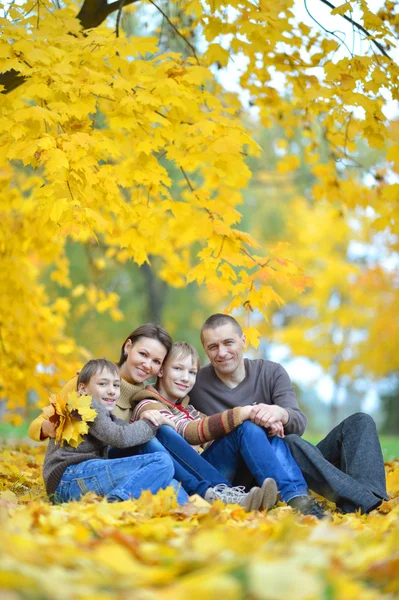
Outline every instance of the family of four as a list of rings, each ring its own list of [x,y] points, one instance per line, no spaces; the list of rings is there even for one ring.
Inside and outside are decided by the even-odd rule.
[[[207,319],[201,329],[201,341],[210,363],[201,369],[198,352],[186,342],[172,343],[169,333],[157,325],[146,324],[133,331],[122,345],[120,359],[117,365],[104,359],[89,361],[77,376],[65,386],[61,393],[67,395],[74,390],[92,397],[97,415],[82,443],[76,448],[55,443],[55,426],[42,415],[31,424],[29,434],[36,441],[50,438],[44,463],[43,475],[48,495],[56,502],[76,500],[91,490],[113,502],[138,498],[143,490],[157,491],[171,485],[176,488],[178,503],[185,503],[190,495],[198,494],[210,502],[238,503],[247,510],[270,509],[279,497],[296,511],[322,518],[324,511],[308,494],[308,488],[335,502],[343,513],[359,510],[367,514],[387,498],[383,458],[374,421],[366,414],[358,413],[346,419],[315,447],[302,439],[307,419],[298,405],[290,378],[282,366],[268,360],[244,358],[245,337],[239,324],[232,316],[216,314]],[[154,376],[157,380],[153,387],[144,383]]]

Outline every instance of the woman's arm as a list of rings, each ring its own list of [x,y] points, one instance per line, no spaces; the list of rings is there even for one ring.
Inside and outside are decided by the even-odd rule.
[[[42,414],[41,414],[33,420],[29,427],[28,434],[31,439],[38,442],[46,439],[49,437],[55,437],[55,430],[53,435],[51,435],[53,431],[54,427],[48,419]],[[76,390],[77,380],[76,376],[68,382],[62,389],[60,393],[61,397],[66,397],[72,392]]]
[[[39,442],[49,437],[46,431],[46,427],[45,423],[51,424],[43,414],[38,415],[31,423],[29,427],[28,434],[31,439],[37,442]],[[42,428],[44,425],[44,430],[42,434]],[[54,435],[50,437],[55,437],[55,435]]]

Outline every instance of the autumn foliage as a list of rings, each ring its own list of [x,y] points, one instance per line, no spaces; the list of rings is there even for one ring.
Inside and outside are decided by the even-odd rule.
[[[67,289],[71,287],[65,253],[66,238],[89,244],[101,240],[108,248],[107,255],[121,262],[132,260],[141,265],[150,255],[162,257],[161,275],[168,282],[181,286],[192,280],[221,288],[265,307],[270,300],[267,290],[250,299],[248,276],[255,262],[247,249],[257,245],[250,235],[233,228],[240,218],[235,206],[241,202],[240,188],[246,185],[250,173],[244,162],[244,154],[256,151],[256,146],[235,115],[236,110],[227,106],[208,86],[213,74],[193,58],[185,59],[177,53],[159,53],[156,38],[115,38],[108,27],[82,32],[74,3],[56,11],[49,2],[36,17],[33,3],[10,8],[11,20],[3,19],[2,69],[15,69],[27,78],[22,88],[1,97],[3,164],[1,173],[3,261],[1,271],[3,293],[2,318],[7,325],[2,334],[3,361],[1,386],[11,408],[20,405],[32,383],[31,376],[35,373],[35,389],[42,395],[49,383],[66,371],[67,356],[69,374],[77,351],[73,340],[65,338],[64,331],[70,304],[65,297],[50,305],[44,287],[39,284],[40,268],[55,264],[51,277]],[[116,295],[87,288],[83,296],[101,312],[108,311],[119,320]],[[171,194],[167,163],[180,172],[182,188],[177,198]],[[190,269],[188,249],[199,239],[204,246]],[[101,128],[95,124],[100,114],[105,123]],[[34,373],[40,363],[50,369]],[[74,296],[83,295],[81,290],[71,290]],[[240,266],[239,276],[232,268]]]
[[[53,506],[46,501],[40,479],[43,448],[22,447],[0,451],[0,586],[2,598],[84,599],[123,600],[133,597],[144,600],[151,599],[219,598],[221,594],[228,600],[251,598],[255,600],[316,600],[327,597],[336,600],[392,600],[399,592],[398,546],[399,508],[399,464],[395,462],[386,465],[389,500],[368,516],[340,515],[329,508],[331,520],[318,521],[313,517],[296,516],[288,506],[280,505],[267,514],[257,512],[247,513],[239,506],[225,507],[220,501],[211,506],[197,497],[190,505],[178,507],[172,490],[160,491],[156,497],[145,491],[140,500],[111,504],[91,495],[75,504]]]
[[[261,247],[253,237],[239,228],[242,192],[251,177],[246,158],[260,152],[249,128],[243,125],[241,97],[223,90],[214,73],[240,61],[239,83],[257,111],[262,127],[279,127],[281,140],[278,170],[283,175],[297,170],[303,160],[311,169],[315,180],[308,194],[317,202],[326,201],[346,209],[372,210],[371,228],[377,233],[397,234],[398,185],[392,176],[398,169],[397,122],[389,122],[385,108],[386,102],[398,99],[398,67],[393,58],[398,29],[397,4],[388,0],[378,13],[371,12],[365,0],[351,0],[331,10],[330,18],[350,20],[355,38],[363,38],[362,50],[348,46],[316,25],[313,29],[293,16],[293,0],[274,2],[200,2],[196,0],[154,3],[60,2],[29,0],[4,7],[0,48],[0,112],[1,157],[0,162],[0,241],[1,328],[0,387],[11,411],[25,405],[27,391],[34,390],[43,399],[86,358],[66,332],[72,299],[81,300],[81,313],[96,310],[121,320],[117,293],[88,285],[73,289],[65,247],[68,240],[103,247],[105,260],[118,264],[154,262],[159,276],[170,285],[183,287],[192,280],[214,292],[228,310],[259,311],[267,318],[271,305],[304,290],[312,282],[289,249]],[[363,168],[356,155],[359,140],[386,155],[386,167],[375,164]],[[124,25],[129,11],[148,24],[144,35],[131,35]],[[64,288],[63,296],[51,301],[42,276],[50,270],[52,279]],[[291,150],[290,142],[298,129],[306,142],[301,158]],[[179,51],[165,40],[165,32],[180,43]],[[257,332],[250,330],[250,339],[256,344]]]

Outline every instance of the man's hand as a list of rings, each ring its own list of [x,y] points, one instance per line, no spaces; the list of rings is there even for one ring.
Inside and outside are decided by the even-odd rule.
[[[276,436],[280,438],[285,438],[284,427],[281,421],[278,421],[270,426],[268,429],[268,433],[267,431],[269,437],[273,437]]]
[[[151,410],[147,410],[140,415],[140,420],[145,419],[151,422],[153,425],[158,426],[166,425],[176,429],[175,423],[170,419],[164,415],[160,411],[153,409],[149,409]]]
[[[261,403],[253,406],[249,417],[251,421],[264,428],[268,429],[274,424],[280,421],[283,425],[287,423],[289,418],[287,410],[277,405],[270,405]]]
[[[52,423],[52,422],[48,420],[44,420],[42,423],[41,428],[40,439],[44,440],[45,439],[49,437],[51,438],[55,438],[56,436],[56,425]]]

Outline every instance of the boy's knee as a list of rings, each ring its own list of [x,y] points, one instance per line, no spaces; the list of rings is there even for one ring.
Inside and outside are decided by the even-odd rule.
[[[158,429],[157,434],[157,438],[162,439],[169,439],[178,436],[180,437],[176,430],[171,427],[167,425],[163,425]]]

